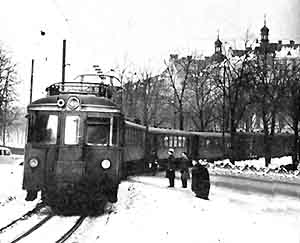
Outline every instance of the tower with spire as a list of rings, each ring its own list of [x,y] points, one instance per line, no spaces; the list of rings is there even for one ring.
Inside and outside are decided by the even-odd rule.
[[[275,55],[275,53],[278,47],[278,44],[276,43],[270,43],[269,38],[269,28],[267,27],[266,20],[266,13],[264,16],[264,25],[260,30],[261,39],[260,41],[260,45],[255,48],[255,53],[261,55]]]
[[[215,54],[217,54],[221,55],[222,53],[222,42],[220,40],[219,35],[219,31],[218,29],[217,40],[215,42]]]
[[[261,29],[261,42],[262,44],[266,44],[269,43],[269,29],[266,25],[266,15],[264,15],[264,25]]]

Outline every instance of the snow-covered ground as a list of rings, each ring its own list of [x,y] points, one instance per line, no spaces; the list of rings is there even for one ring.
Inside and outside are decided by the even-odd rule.
[[[251,166],[252,165],[256,167],[257,169],[266,167],[265,166],[265,159],[263,158],[258,158],[260,159],[248,160],[240,161],[236,162],[236,165],[239,166],[243,166],[247,165]],[[281,165],[285,165],[293,163],[292,162],[292,158],[289,156],[285,156],[287,157],[277,158],[272,158],[271,163],[269,166],[269,168],[273,169],[277,168]],[[223,164],[229,163],[231,162],[227,159],[222,161],[217,161],[216,164],[224,163]]]
[[[208,201],[196,198],[190,189],[190,182],[187,189],[183,189],[179,180],[175,180],[175,188],[167,188],[168,183],[166,178],[162,177],[140,176],[121,183],[117,203],[111,206],[111,210],[101,216],[87,218],[81,226],[68,242],[129,242],[134,243],[173,242],[217,242],[237,243],[244,242],[254,243],[262,242],[283,243],[281,242],[300,243],[300,206],[299,199],[279,195],[275,197],[271,195],[237,191],[212,185],[210,193],[210,200]],[[35,206],[37,201],[29,203],[24,201],[25,194],[22,190],[22,176],[23,170],[22,166],[15,165],[0,165],[0,228]],[[54,242],[56,238],[50,235],[63,234],[76,221],[75,217],[56,217],[48,222],[24,242]],[[0,243],[11,242],[13,229],[9,229],[8,233],[0,234]],[[36,217],[44,217],[45,210]],[[23,229],[19,226],[18,232],[27,229],[28,225]]]

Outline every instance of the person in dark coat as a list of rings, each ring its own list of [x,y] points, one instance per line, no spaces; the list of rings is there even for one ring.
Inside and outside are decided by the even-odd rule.
[[[157,154],[155,150],[154,149],[151,153],[150,158],[149,167],[152,172],[152,175],[155,175],[157,170],[159,166],[158,165],[158,158]]]
[[[192,177],[192,183],[191,187],[192,191],[196,194],[196,198],[197,197],[208,200],[210,198],[208,198],[210,187],[210,181],[208,169],[203,165],[204,163],[202,164],[198,161],[193,160]]]
[[[169,149],[168,154],[169,154],[168,159],[168,163],[167,167],[166,176],[169,180],[169,187],[174,187],[175,173],[175,158],[173,154],[174,154],[174,149],[170,148],[172,149]]]
[[[182,154],[180,169],[182,185],[183,188],[187,188],[187,180],[190,178],[189,173],[188,167],[190,163],[189,159],[188,158],[186,153],[184,151]]]

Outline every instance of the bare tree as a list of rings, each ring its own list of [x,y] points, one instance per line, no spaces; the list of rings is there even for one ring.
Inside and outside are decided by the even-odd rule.
[[[263,49],[261,53],[256,56],[255,63],[256,78],[254,79],[256,82],[255,87],[255,91],[253,94],[257,102],[261,117],[263,122],[264,142],[265,166],[269,165],[271,161],[272,146],[272,142],[275,131],[276,120],[280,110],[282,109],[283,99],[285,91],[285,85],[283,81],[283,77],[278,65],[275,60],[273,54],[268,53],[266,49]]]
[[[194,58],[192,62],[191,75],[185,97],[188,104],[188,108],[191,114],[191,118],[195,127],[199,131],[206,131],[212,129],[212,123],[217,119],[216,112],[215,112],[218,108],[218,96],[216,93],[214,82],[213,83],[212,67],[211,63],[206,59],[198,58]]]
[[[216,69],[219,73],[216,79],[215,77],[216,85],[223,94],[223,109],[223,129],[222,127],[223,135],[223,146],[225,141],[224,137],[224,133],[226,126],[225,124],[226,112],[228,112],[230,135],[230,159],[233,164],[238,158],[238,150],[237,146],[239,141],[237,139],[237,130],[248,106],[252,103],[250,94],[252,87],[252,83],[253,71],[251,63],[252,61],[252,56],[249,49],[246,48],[241,56],[230,55],[224,56],[224,61],[217,63]]]
[[[288,59],[286,58],[277,63],[279,75],[286,89],[283,103],[287,105],[280,111],[284,114],[283,117],[287,117],[285,121],[292,129],[294,133],[294,141],[292,158],[293,164],[294,169],[296,169],[300,159],[300,154],[299,131],[298,126],[299,128],[300,112],[300,63],[299,59]]]
[[[123,103],[122,108],[123,106],[123,111],[125,115],[126,116],[130,118],[137,118],[138,110],[137,108],[138,104],[139,90],[138,85],[132,77],[131,76],[123,86],[122,93],[123,99]]]
[[[8,122],[14,119],[14,116],[13,116],[10,111],[10,115],[8,115],[8,110],[12,111],[13,105],[14,100],[15,102],[16,96],[15,87],[17,83],[16,72],[16,64],[13,63],[11,59],[5,51],[1,47],[0,50],[0,114],[2,118],[2,142],[4,146],[6,142],[6,138],[7,128]]]
[[[178,113],[179,117],[179,129],[182,130],[184,129],[184,102],[185,94],[189,80],[190,80],[191,76],[192,56],[188,56],[180,59],[179,60],[177,55],[171,55],[171,59],[169,63],[165,62],[166,68],[164,75],[169,81],[174,95],[173,100],[171,103],[175,109],[174,113]]]
[[[161,125],[165,122],[161,113],[164,109],[163,108],[166,104],[165,96],[168,96],[168,90],[164,79],[162,79],[159,75],[154,76],[151,71],[145,70],[135,74],[138,80],[134,83],[137,91],[136,95],[137,105],[140,109],[142,106],[142,109],[136,110],[136,113],[142,121],[142,123],[146,126],[150,125],[155,126]]]

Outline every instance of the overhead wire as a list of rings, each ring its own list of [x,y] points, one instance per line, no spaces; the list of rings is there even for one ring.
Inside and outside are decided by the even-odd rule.
[[[67,42],[69,43],[69,41],[73,43],[74,44],[76,48],[81,49],[87,45],[83,44],[83,41],[78,39],[76,35],[76,32],[73,27],[74,27],[72,24],[72,18],[66,15],[65,11],[64,11],[62,6],[58,2],[57,0],[51,0],[52,3],[55,8],[63,20],[67,29],[69,36],[67,39],[71,39]],[[89,49],[93,49],[92,50],[88,52],[92,53],[97,53],[97,49],[93,46],[89,46]],[[81,36],[81,35],[82,34],[78,35]]]

